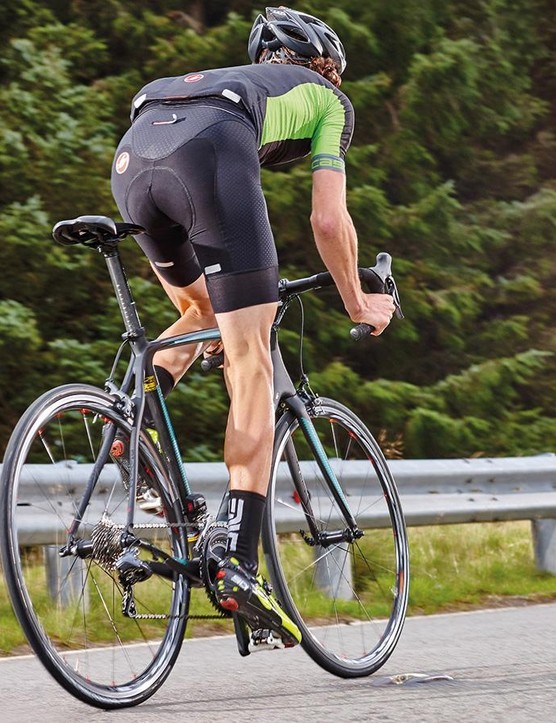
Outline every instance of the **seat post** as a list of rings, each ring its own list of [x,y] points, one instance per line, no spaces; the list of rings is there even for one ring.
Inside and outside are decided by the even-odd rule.
[[[105,260],[116,296],[128,338],[133,339],[144,337],[144,328],[142,327],[136,307],[118,249],[118,247],[105,245],[99,248]]]

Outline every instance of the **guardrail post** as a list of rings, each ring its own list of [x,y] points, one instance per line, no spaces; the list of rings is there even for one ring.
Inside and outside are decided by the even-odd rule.
[[[556,520],[548,519],[532,520],[532,531],[536,563],[539,570],[556,574]]]
[[[68,607],[77,603],[87,611],[89,602],[86,581],[87,573],[83,560],[73,556],[59,557],[59,546],[44,546],[47,585],[50,596],[59,607]]]
[[[325,548],[319,546],[315,547],[316,567],[316,584],[328,597],[346,600],[353,600],[353,580],[352,563],[348,545],[333,545]]]

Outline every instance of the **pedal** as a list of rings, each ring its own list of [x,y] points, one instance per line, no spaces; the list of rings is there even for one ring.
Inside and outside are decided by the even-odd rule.
[[[138,558],[138,553],[136,549],[128,549],[122,554],[116,562],[115,566],[119,573],[120,580],[125,587],[144,581],[151,577],[153,573],[148,563]]]
[[[269,629],[261,629],[252,631],[249,637],[249,644],[248,649],[249,653],[265,650],[283,649],[288,647],[276,633]]]
[[[247,656],[251,653],[250,646],[250,639],[249,628],[244,619],[237,614],[233,613],[232,616],[239,654],[243,657]]]

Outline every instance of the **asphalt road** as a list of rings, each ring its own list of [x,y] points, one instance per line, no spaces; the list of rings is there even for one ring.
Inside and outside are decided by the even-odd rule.
[[[556,604],[541,605],[408,619],[398,647],[386,665],[372,677],[345,681],[322,671],[301,649],[262,652],[243,659],[237,654],[234,637],[187,640],[172,675],[156,695],[140,707],[107,713],[81,704],[59,687],[32,656],[0,660],[0,722],[5,723],[66,723],[70,721],[168,721],[246,723],[328,721],[401,721],[405,723],[438,721],[519,723],[556,720]]]

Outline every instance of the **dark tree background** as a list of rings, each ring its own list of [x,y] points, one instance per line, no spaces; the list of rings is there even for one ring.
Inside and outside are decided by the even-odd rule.
[[[407,457],[528,454],[553,450],[556,433],[555,390],[556,234],[556,6],[549,0],[316,0],[290,4],[318,15],[335,27],[344,41],[349,59],[343,87],[357,109],[357,129],[348,160],[349,205],[359,233],[361,261],[370,265],[379,249],[392,253],[406,314],[379,338],[355,345],[349,341],[350,323],[332,291],[306,300],[306,363],[316,392],[337,396],[354,406],[370,426]],[[158,76],[248,62],[245,44],[252,20],[265,6],[244,0],[197,2],[167,0],[4,0],[0,8],[0,109],[0,443],[2,447],[22,410],[38,393],[58,383],[80,380],[103,385],[122,331],[102,259],[85,249],[57,247],[49,233],[56,220],[86,213],[117,214],[108,185],[113,150],[127,125],[130,99],[141,85]],[[311,273],[321,269],[309,232],[311,169],[305,161],[280,171],[265,171],[263,181],[284,275]],[[177,429],[189,459],[219,459],[228,400],[218,374],[205,378],[195,367],[170,398]],[[131,241],[121,249],[148,333],[154,337],[175,317],[144,259]],[[293,371],[297,363],[299,315],[295,311],[282,339]]]

